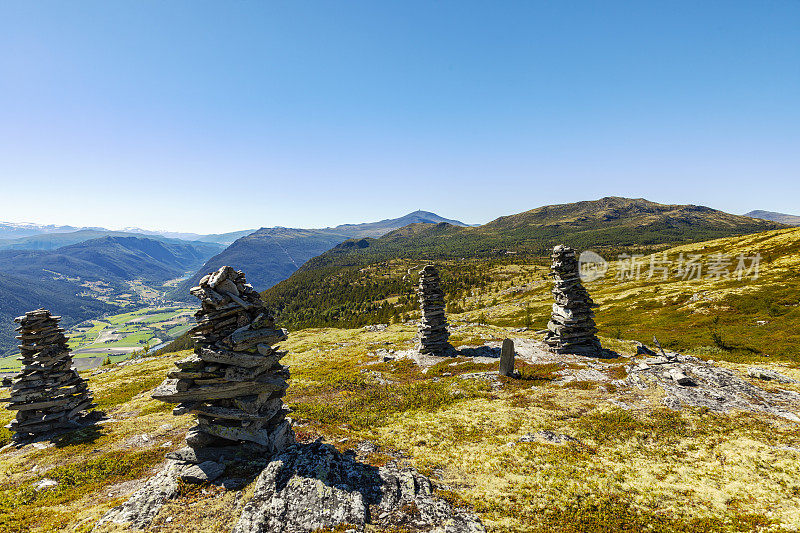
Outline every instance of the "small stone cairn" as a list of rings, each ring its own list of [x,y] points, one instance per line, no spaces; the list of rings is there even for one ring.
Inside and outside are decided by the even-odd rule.
[[[602,350],[600,343],[596,336],[597,329],[595,325],[593,308],[596,306],[581,282],[578,263],[574,249],[559,244],[553,249],[551,273],[554,279],[554,286],[551,292],[555,298],[545,340],[552,352],[596,356],[601,354]]]
[[[60,316],[52,316],[48,310],[38,309],[15,319],[19,326],[16,330],[19,334],[22,371],[12,380],[10,402],[6,409],[18,411],[16,417],[7,427],[13,431],[15,442],[30,439],[58,430],[75,428],[81,426],[81,420],[95,404],[87,384],[72,367],[72,358],[63,329],[59,327]]]
[[[153,398],[178,405],[173,411],[174,415],[197,414],[198,425],[188,431],[186,438],[188,447],[172,452],[168,458],[203,466],[210,461],[218,461],[223,455],[232,457],[242,442],[260,454],[271,455],[294,443],[294,434],[282,399],[288,386],[289,370],[278,362],[287,352],[277,350],[274,344],[286,340],[287,330],[276,329],[273,319],[264,306],[257,292],[246,282],[244,273],[225,265],[217,271],[202,278],[199,285],[189,291],[202,301],[201,309],[195,313],[197,324],[190,332],[196,344],[194,355],[176,362],[177,369],[168,373],[168,377],[153,393]]]
[[[445,314],[444,292],[441,288],[438,270],[432,265],[426,265],[419,273],[420,278],[418,290],[422,316],[418,329],[419,335],[419,350],[420,354],[442,355],[451,348],[448,340],[449,336]]]

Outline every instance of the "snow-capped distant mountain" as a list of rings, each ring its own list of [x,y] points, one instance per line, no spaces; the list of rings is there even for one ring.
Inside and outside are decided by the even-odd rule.
[[[83,227],[76,227],[65,225],[61,226],[57,225],[45,225],[30,223],[0,222],[0,239],[11,239],[20,238],[48,233],[59,233],[77,231],[83,229],[91,229]]]

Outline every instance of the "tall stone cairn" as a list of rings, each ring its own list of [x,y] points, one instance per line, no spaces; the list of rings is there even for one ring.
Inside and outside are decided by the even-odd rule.
[[[444,292],[441,287],[439,273],[433,265],[426,265],[419,273],[420,278],[418,292],[422,315],[418,328],[419,336],[419,352],[423,354],[442,355],[450,348],[445,311]]]
[[[10,402],[6,409],[17,411],[16,419],[6,426],[14,432],[14,440],[20,441],[33,438],[58,430],[79,427],[81,418],[95,405],[87,384],[72,367],[72,358],[63,329],[59,327],[60,316],[52,316],[48,310],[38,309],[16,318],[20,352],[22,364],[22,371],[12,380]]]
[[[264,306],[257,292],[247,283],[243,272],[225,266],[202,278],[198,286],[189,291],[201,301],[201,309],[194,314],[198,324],[190,331],[196,345],[193,355],[175,363],[177,367],[153,393],[153,398],[178,405],[173,411],[174,415],[195,414],[199,423],[187,433],[186,439],[189,449],[179,450],[175,458],[190,462],[201,463],[212,455],[212,448],[219,450],[245,442],[267,454],[273,454],[294,443],[294,434],[282,400],[288,386],[289,370],[278,362],[287,352],[278,350],[274,345],[287,339],[286,330],[276,328],[273,319]]]
[[[551,274],[554,279],[554,286],[551,292],[555,298],[545,340],[552,352],[594,356],[601,353],[602,348],[596,336],[597,329],[595,325],[593,308],[596,306],[581,282],[578,263],[574,249],[559,244],[553,249],[552,258]]]

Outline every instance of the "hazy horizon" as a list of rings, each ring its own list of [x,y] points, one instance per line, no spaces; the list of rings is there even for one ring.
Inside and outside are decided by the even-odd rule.
[[[6,223],[13,224],[25,224],[55,226],[71,226],[80,229],[88,229],[95,228],[116,231],[137,230],[157,232],[193,234],[201,235],[227,233],[252,229],[256,230],[265,227],[282,227],[302,229],[323,229],[352,224],[370,223],[399,218],[421,211],[433,213],[443,218],[454,220],[469,225],[481,225],[496,220],[497,217],[479,222],[457,219],[429,209],[419,209],[394,216],[390,216],[375,220],[365,220],[354,222],[345,222],[323,226],[314,227],[306,226],[283,226],[285,225],[243,227],[226,231],[218,231],[206,233],[189,230],[177,230],[169,227],[159,228],[140,226],[129,226],[111,227],[95,225],[83,226],[77,226],[73,224],[53,224],[30,221],[22,221],[0,220],[0,224]],[[767,209],[763,209],[759,211],[775,212]],[[512,215],[518,213],[508,213],[500,216]],[[746,215],[746,213],[732,213],[738,215]],[[535,209],[542,206],[534,206],[529,209]],[[780,213],[796,216],[794,213]],[[715,209],[715,206],[705,206]],[[600,199],[599,198],[588,200],[589,201]],[[587,200],[575,200],[578,202]],[[756,208],[750,211],[758,211]]]

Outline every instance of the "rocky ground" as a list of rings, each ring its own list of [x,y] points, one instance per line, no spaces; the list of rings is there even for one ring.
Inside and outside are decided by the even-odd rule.
[[[272,463],[248,456],[225,458],[223,474],[213,483],[194,485],[174,481],[164,455],[180,448],[191,417],[173,415],[148,395],[182,354],[103,367],[88,374],[89,384],[108,419],[88,430],[0,452],[0,524],[7,529],[42,531],[91,530],[108,511],[119,507],[97,531],[118,530],[125,521],[153,531],[235,530],[294,531],[331,525],[297,509],[325,506],[348,518],[354,531],[432,531],[451,520],[445,531],[568,531],[647,530],[647,524],[658,524],[658,531],[775,531],[800,527],[796,494],[800,492],[800,432],[793,418],[800,411],[798,369],[786,365],[713,362],[689,356],[638,354],[635,342],[600,339],[609,350],[605,359],[548,354],[535,333],[459,321],[452,326],[456,357],[443,360],[411,357],[416,329],[413,323],[351,330],[307,330],[294,333],[286,346],[292,378],[287,398],[300,445]],[[520,380],[497,376],[501,340],[508,336],[515,341]],[[123,506],[136,493],[140,496],[136,513]]]

